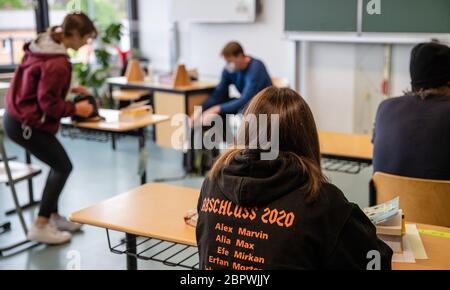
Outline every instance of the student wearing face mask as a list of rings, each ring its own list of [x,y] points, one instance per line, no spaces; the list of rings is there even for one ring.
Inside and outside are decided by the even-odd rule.
[[[91,115],[94,109],[88,101],[76,103],[64,100],[70,88],[72,70],[67,49],[77,50],[97,36],[97,31],[93,23],[84,13],[74,13],[66,16],[61,26],[52,27],[45,33],[39,35],[37,39],[25,45],[23,61],[17,69],[6,98],[6,113],[4,117],[4,129],[9,138],[50,167],[50,172],[44,189],[38,218],[28,234],[29,240],[47,244],[62,244],[71,241],[71,233],[80,230],[81,225],[71,222],[59,215],[58,206],[59,197],[72,170],[72,164],[64,148],[55,136],[59,128],[61,118],[74,116],[87,117]],[[85,87],[71,88],[72,93],[81,94],[90,94]]]
[[[238,42],[229,42],[223,49],[221,53],[227,64],[223,71],[220,83],[209,98],[203,105],[203,110],[202,119],[203,123],[208,123],[213,116],[218,115],[236,114],[242,111],[255,95],[262,90],[272,85],[271,78],[263,62],[245,54],[244,50]],[[234,85],[241,94],[240,98],[234,99],[229,96],[229,85]],[[191,117],[192,122],[196,121],[202,115],[198,114]]]

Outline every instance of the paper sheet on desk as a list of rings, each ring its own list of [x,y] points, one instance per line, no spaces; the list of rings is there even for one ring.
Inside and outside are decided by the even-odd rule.
[[[406,234],[403,238],[403,244],[404,250],[403,254],[395,254],[393,257],[393,262],[400,263],[416,263],[416,260],[427,260],[428,258],[419,233],[416,225],[407,224],[406,227]]]
[[[408,224],[407,226],[406,224],[406,231],[409,238],[414,255],[416,260],[427,260],[428,258],[427,254],[424,247],[421,237],[417,228],[417,225],[412,224]]]
[[[402,254],[396,253],[393,255],[392,262],[397,263],[416,263],[416,261],[408,235],[404,235],[403,240],[403,252]]]

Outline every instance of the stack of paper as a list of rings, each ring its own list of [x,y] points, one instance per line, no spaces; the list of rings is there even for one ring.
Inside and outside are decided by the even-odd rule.
[[[399,208],[400,202],[399,197],[383,204],[373,207],[364,209],[365,213],[374,224],[377,230],[377,234],[381,240],[382,240],[394,250],[393,262],[400,263],[416,263],[416,260],[424,260],[428,259],[423,243],[416,225],[406,225],[403,211]]]
[[[405,232],[404,216],[402,210],[399,209],[399,198],[395,199],[380,205],[373,207],[364,209],[364,212],[375,225],[377,230],[377,234],[381,240],[390,246],[395,253],[402,253],[404,249],[404,241],[403,237]]]

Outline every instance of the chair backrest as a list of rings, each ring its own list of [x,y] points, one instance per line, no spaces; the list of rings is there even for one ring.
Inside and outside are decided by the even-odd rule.
[[[272,77],[272,82],[273,86],[274,86],[278,88],[290,88],[289,80],[285,78],[279,77]]]
[[[429,180],[403,177],[382,173],[376,173],[373,178],[374,185],[376,192],[376,200],[378,205],[396,197],[400,197],[400,208],[404,211],[406,220],[419,223],[448,227],[450,226],[450,181]]]

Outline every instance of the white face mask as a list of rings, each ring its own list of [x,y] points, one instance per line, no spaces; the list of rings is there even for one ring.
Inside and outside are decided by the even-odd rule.
[[[232,73],[236,72],[236,65],[233,63],[227,63],[226,66],[226,68],[225,68],[227,72]]]

